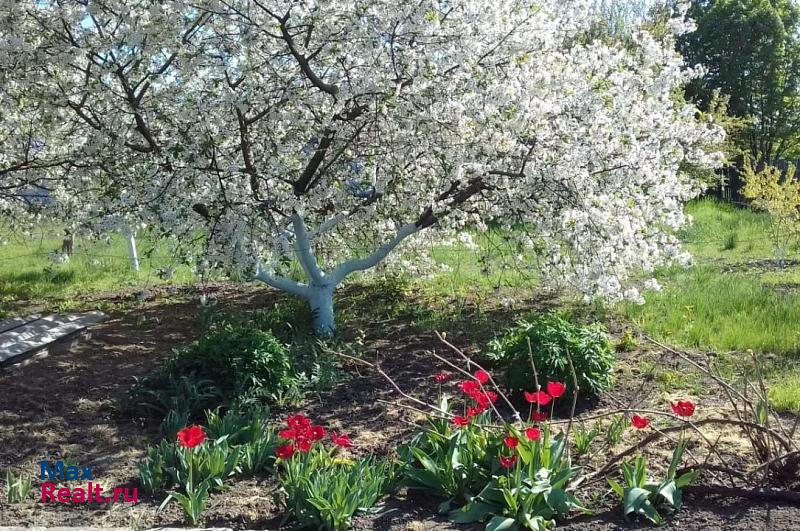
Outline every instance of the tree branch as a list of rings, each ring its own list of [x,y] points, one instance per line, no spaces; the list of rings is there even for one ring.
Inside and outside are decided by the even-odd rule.
[[[336,85],[327,83],[317,76],[311,67],[308,58],[298,50],[293,37],[289,32],[286,23],[288,20],[288,13],[287,16],[278,18],[282,37],[287,44],[291,54],[298,63],[303,73],[315,87],[328,94],[335,96],[339,93],[339,89]],[[314,55],[320,52],[318,50]]]
[[[275,288],[306,299],[309,294],[309,289],[307,285],[294,281],[285,277],[277,276],[268,273],[263,269],[263,265],[259,262],[257,266],[257,271],[253,278],[254,280],[258,280],[270,286]]]
[[[348,275],[356,271],[362,271],[373,267],[386,257],[391,251],[405,239],[421,229],[415,223],[409,223],[400,228],[394,238],[382,246],[365,258],[349,260],[339,265],[330,275],[332,280],[336,285],[340,282]]]
[[[313,284],[325,284],[325,275],[320,269],[317,263],[311,248],[311,242],[302,217],[295,211],[291,217],[295,238],[295,253],[301,265],[312,281]]]

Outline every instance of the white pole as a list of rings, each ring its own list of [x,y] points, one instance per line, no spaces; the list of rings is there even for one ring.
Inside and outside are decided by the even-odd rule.
[[[124,230],[127,241],[130,261],[133,268],[136,272],[140,272],[140,266],[137,251],[135,237],[133,232],[129,227]]]

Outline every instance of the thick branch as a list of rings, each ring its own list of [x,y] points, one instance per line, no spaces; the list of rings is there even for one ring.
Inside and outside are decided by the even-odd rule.
[[[297,48],[293,38],[289,32],[286,24],[286,20],[281,19],[280,24],[281,34],[288,47],[290,52],[298,63],[303,73],[315,87],[328,94],[335,96],[339,92],[339,88],[335,85],[327,83],[317,76],[311,67],[308,58],[301,53]]]
[[[309,294],[309,289],[307,285],[297,282],[287,278],[270,274],[265,271],[259,262],[257,269],[257,271],[253,278],[275,288],[303,298],[307,298]]]
[[[462,204],[475,195],[479,194],[481,191],[489,189],[489,187],[480,176],[470,179],[466,187],[459,189],[461,182],[459,181],[454,182],[449,189],[438,196],[436,200],[441,201],[451,199],[450,207]],[[439,215],[435,214],[433,210],[433,206],[428,206],[415,223],[418,229],[423,229],[433,225],[438,221]]]
[[[343,280],[346,276],[356,271],[362,271],[375,266],[382,260],[398,245],[405,239],[418,231],[420,227],[413,223],[409,223],[400,228],[394,238],[365,258],[349,260],[341,264],[330,275],[333,283],[337,284]]]
[[[309,162],[303,172],[293,186],[295,195],[300,196],[304,194],[307,190],[309,185],[322,162],[330,146],[332,145],[335,134],[332,130],[326,130],[314,154]]]
[[[295,253],[303,268],[314,284],[323,284],[325,281],[325,276],[318,266],[312,251],[310,239],[303,220],[301,216],[295,212],[291,217],[295,238]]]
[[[236,112],[240,133],[240,149],[245,167],[246,172],[250,178],[250,185],[253,196],[256,201],[261,201],[258,177],[258,173],[252,160],[251,147],[248,127],[248,123],[243,113],[237,107]]]

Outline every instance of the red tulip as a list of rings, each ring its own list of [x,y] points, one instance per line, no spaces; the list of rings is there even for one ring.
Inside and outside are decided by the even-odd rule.
[[[679,401],[676,403],[671,403],[672,411],[679,416],[684,417],[691,417],[695,410],[695,405],[690,401]]]
[[[532,393],[525,391],[524,394],[525,399],[530,403],[537,404],[540,406],[546,406],[551,400],[551,396],[545,392],[539,391]]]
[[[530,416],[530,419],[535,422],[543,422],[547,420],[548,416],[549,415],[545,412],[539,412],[533,411]]]
[[[348,435],[345,434],[340,436],[335,432],[331,432],[331,439],[333,443],[343,448],[353,448],[354,446],[350,440]]]
[[[279,437],[286,439],[292,440],[296,438],[297,434],[297,430],[293,429],[287,429],[283,430],[278,433]]]
[[[309,427],[311,423],[310,419],[301,414],[299,414],[292,416],[287,417],[287,423],[290,428],[304,428]]]
[[[295,448],[290,444],[285,445],[276,447],[275,452],[276,457],[282,459],[287,459],[292,457],[295,452]]]
[[[179,445],[185,448],[193,448],[201,444],[207,439],[202,427],[193,424],[192,426],[186,427],[180,430],[177,434],[177,438]]]
[[[646,428],[649,424],[649,420],[645,417],[639,416],[634,414],[631,419],[631,423],[633,427],[640,430]]]
[[[482,413],[487,409],[485,408],[468,406],[466,409],[466,415],[468,418],[472,418]]]
[[[470,423],[470,419],[467,417],[460,416],[456,416],[452,419],[452,423],[459,427],[466,426]]]
[[[311,427],[309,437],[312,441],[316,441],[320,440],[324,438],[326,432],[324,427],[316,425]]]
[[[566,389],[566,384],[559,382],[547,382],[547,393],[553,398],[559,398],[565,393]]]
[[[490,380],[490,376],[488,372],[484,370],[480,369],[481,370],[477,370],[474,374],[475,379],[482,385],[486,385],[489,381]]]
[[[509,457],[499,456],[500,466],[507,469],[513,468],[516,463],[517,459],[517,455],[513,455]]]
[[[540,439],[541,435],[541,429],[534,427],[530,427],[525,430],[525,434],[529,441],[536,441]]]
[[[446,382],[450,380],[450,376],[447,372],[441,372],[434,375],[433,378],[435,382],[441,384]]]
[[[510,449],[514,449],[518,447],[519,441],[517,437],[511,435],[507,435],[503,440],[504,443],[506,447]]]
[[[473,380],[465,380],[458,385],[459,389],[467,395],[474,399],[477,396],[481,393],[480,385],[477,381]]]

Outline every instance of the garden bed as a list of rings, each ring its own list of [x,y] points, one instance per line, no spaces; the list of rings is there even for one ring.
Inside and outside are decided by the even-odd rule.
[[[66,352],[57,353],[24,367],[7,367],[0,376],[0,465],[38,475],[40,459],[65,459],[94,465],[95,477],[106,485],[136,486],[137,464],[158,436],[158,424],[125,412],[121,401],[136,376],[145,375],[168,356],[171,349],[198,337],[200,308],[187,292],[165,288],[150,301],[138,303],[93,328],[92,335]],[[431,374],[447,367],[430,354],[450,355],[434,333],[419,326],[426,302],[412,293],[400,307],[409,310],[384,314],[375,293],[353,287],[342,296],[341,313],[350,316],[341,334],[361,344],[364,360],[380,360],[382,370],[407,391],[432,402],[438,388],[432,384]],[[290,410],[272,410],[277,422],[294,410],[303,411],[328,429],[350,432],[356,455],[389,455],[412,434],[423,415],[393,405],[399,396],[381,375],[358,364],[345,361],[347,378]],[[634,406],[643,409],[668,409],[669,400],[690,397],[699,404],[697,418],[728,415],[726,400],[712,382],[669,351],[641,343],[633,351],[620,353],[614,389],[597,400],[579,403],[580,413]],[[138,504],[72,505],[33,502],[40,483],[36,478],[30,500],[19,504],[0,503],[0,524],[24,526],[183,526],[183,515],[175,503],[158,512],[160,500],[141,495]],[[703,495],[701,487],[686,496],[686,506],[667,525],[675,529],[799,529],[800,507],[763,500],[757,501]],[[277,485],[268,474],[259,477],[229,480],[226,491],[211,495],[202,522],[206,526],[277,529],[282,524],[283,510],[275,496]],[[354,520],[354,529],[481,529],[485,526],[456,526],[435,513],[438,503],[427,497],[403,490],[384,501],[385,510],[377,515],[359,516]],[[490,338],[486,331],[514,321],[517,312],[499,307],[477,318],[468,309],[449,326],[436,326],[448,334],[447,339],[472,355],[482,349]],[[608,496],[608,486],[603,482],[586,489],[581,497],[592,500],[595,517],[578,516],[560,523],[559,529],[616,529],[625,527],[618,501]],[[275,305],[272,292],[219,285],[209,288],[217,294],[220,306],[241,309]],[[745,466],[746,441],[733,431],[720,428],[718,450],[730,466]],[[667,459],[672,446],[658,443],[648,447],[652,460]],[[519,303],[527,308],[552,306],[552,302]],[[628,432],[618,448],[624,448],[636,434]],[[612,324],[612,331],[622,331],[621,325]]]

